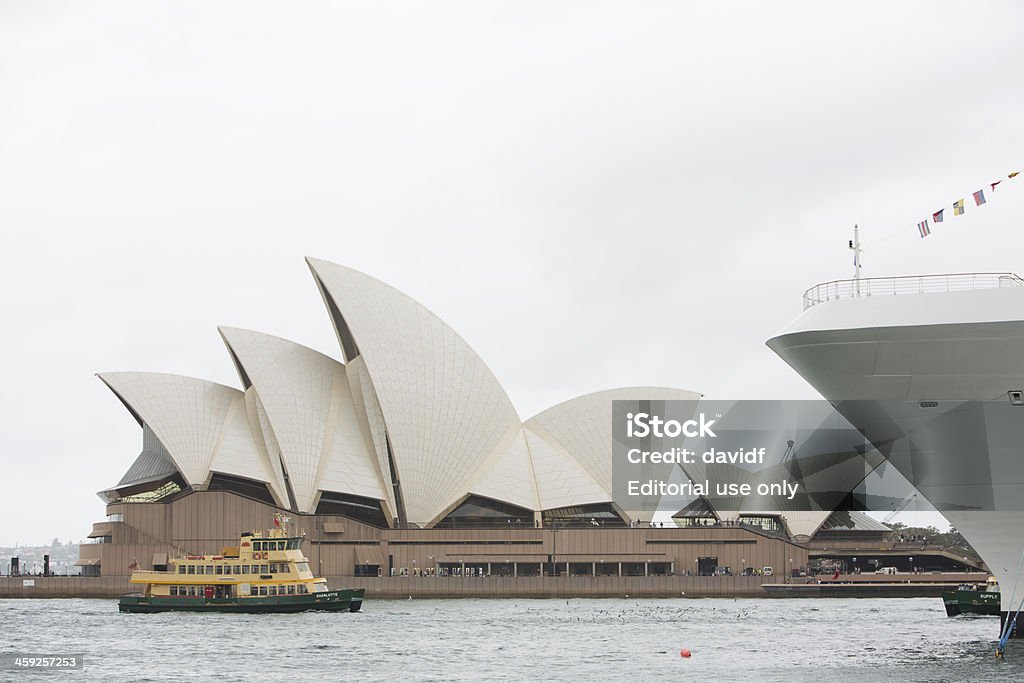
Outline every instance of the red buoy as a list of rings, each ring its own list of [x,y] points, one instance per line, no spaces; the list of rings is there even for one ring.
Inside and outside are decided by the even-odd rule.
[[[680,650],[680,656],[683,658],[690,658],[692,653],[691,652],[688,648],[684,648]]]

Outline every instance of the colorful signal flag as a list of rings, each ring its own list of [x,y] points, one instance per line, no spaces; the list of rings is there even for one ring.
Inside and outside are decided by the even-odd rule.
[[[927,237],[931,232],[928,223],[927,219],[917,224],[921,238]]]
[[[954,216],[958,216],[963,214],[965,210],[964,207],[964,200],[962,198],[953,204],[953,208]]]
[[[986,203],[986,200],[984,196],[983,190],[979,190],[973,193],[973,198],[977,206],[979,206]]]

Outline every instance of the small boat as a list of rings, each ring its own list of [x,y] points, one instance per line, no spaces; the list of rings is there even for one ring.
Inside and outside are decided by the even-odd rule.
[[[184,611],[257,613],[283,613],[319,610],[357,612],[363,603],[364,589],[329,590],[325,578],[315,578],[301,549],[304,537],[286,532],[287,517],[275,516],[275,530],[242,533],[237,547],[224,548],[220,555],[186,555],[169,561],[167,571],[133,570],[129,583],[146,586],[143,591],[124,595],[119,599],[119,610],[123,612],[151,612]]]
[[[995,577],[989,577],[985,585],[973,584],[962,584],[952,591],[944,591],[942,595],[947,615],[951,617],[964,614],[1000,615],[1000,591],[998,583]]]

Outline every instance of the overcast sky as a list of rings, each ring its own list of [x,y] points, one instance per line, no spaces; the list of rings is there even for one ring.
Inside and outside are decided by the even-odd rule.
[[[279,335],[341,358],[333,331],[303,257],[311,255],[353,267],[402,289],[452,324],[490,365],[524,418],[575,395],[622,385],[654,384],[697,390],[713,398],[814,398],[814,391],[763,344],[800,313],[802,292],[815,282],[850,277],[853,263],[846,245],[855,222],[863,228],[865,275],[1024,270],[1024,177],[1001,184],[984,207],[974,208],[968,195],[1024,165],[1024,74],[1021,49],[1024,3],[928,2],[893,3],[493,2],[439,3],[317,2],[0,2],[0,279],[4,353],[0,354],[2,446],[0,545],[83,538],[105,512],[95,492],[116,483],[141,449],[141,430],[93,373],[118,370],[163,371],[239,385],[215,326],[234,325]],[[923,241],[914,224],[946,205],[948,219]],[[966,195],[968,214],[952,221],[948,205]]]

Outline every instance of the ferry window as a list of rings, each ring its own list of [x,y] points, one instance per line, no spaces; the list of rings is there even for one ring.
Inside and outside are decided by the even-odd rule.
[[[309,567],[307,562],[301,562],[296,564],[296,567],[299,572],[307,572],[309,571]]]
[[[300,594],[304,594],[308,592],[307,588],[304,584],[298,586],[298,593]]]
[[[233,568],[232,573],[235,574],[239,574],[240,572],[241,566],[239,565],[234,565]]]
[[[195,574],[195,565],[188,565],[188,569],[187,573],[190,574]]]
[[[194,586],[189,586],[188,589],[188,595],[191,596],[195,596],[196,594],[196,587]]]
[[[178,588],[176,585],[172,585],[171,587],[170,585],[170,595],[173,596],[177,596],[178,594]]]
[[[286,549],[286,542],[284,541],[280,541],[278,542],[277,543],[277,549],[282,551]]]
[[[258,541],[254,541],[253,544],[253,550],[256,551],[261,551],[262,549],[262,542]]]
[[[252,596],[258,595],[258,588],[255,586],[251,586],[250,589],[250,595],[254,595]]]
[[[215,574],[221,574],[223,573],[223,569],[222,566],[218,565],[215,568]]]
[[[207,566],[206,565],[206,569],[205,573],[211,576],[214,572],[214,567],[211,565]]]
[[[186,572],[186,566],[184,565],[179,565],[178,569],[178,573],[181,574],[185,574]]]
[[[260,574],[268,574],[269,572],[269,566],[267,565],[260,565]]]
[[[269,573],[273,574],[277,573],[278,567],[279,566],[275,563],[271,563],[269,566]]]
[[[263,596],[267,595],[267,587],[265,586],[260,586],[259,589],[259,593],[262,597]]]
[[[270,586],[269,589],[269,595],[274,596],[278,595],[277,594],[277,587],[275,586]]]
[[[295,587],[294,585],[290,585],[288,586],[287,587],[287,594],[292,595],[296,594],[295,593]]]
[[[241,565],[241,573],[244,574],[248,574],[250,573],[249,569],[249,565],[245,564],[247,565]]]

